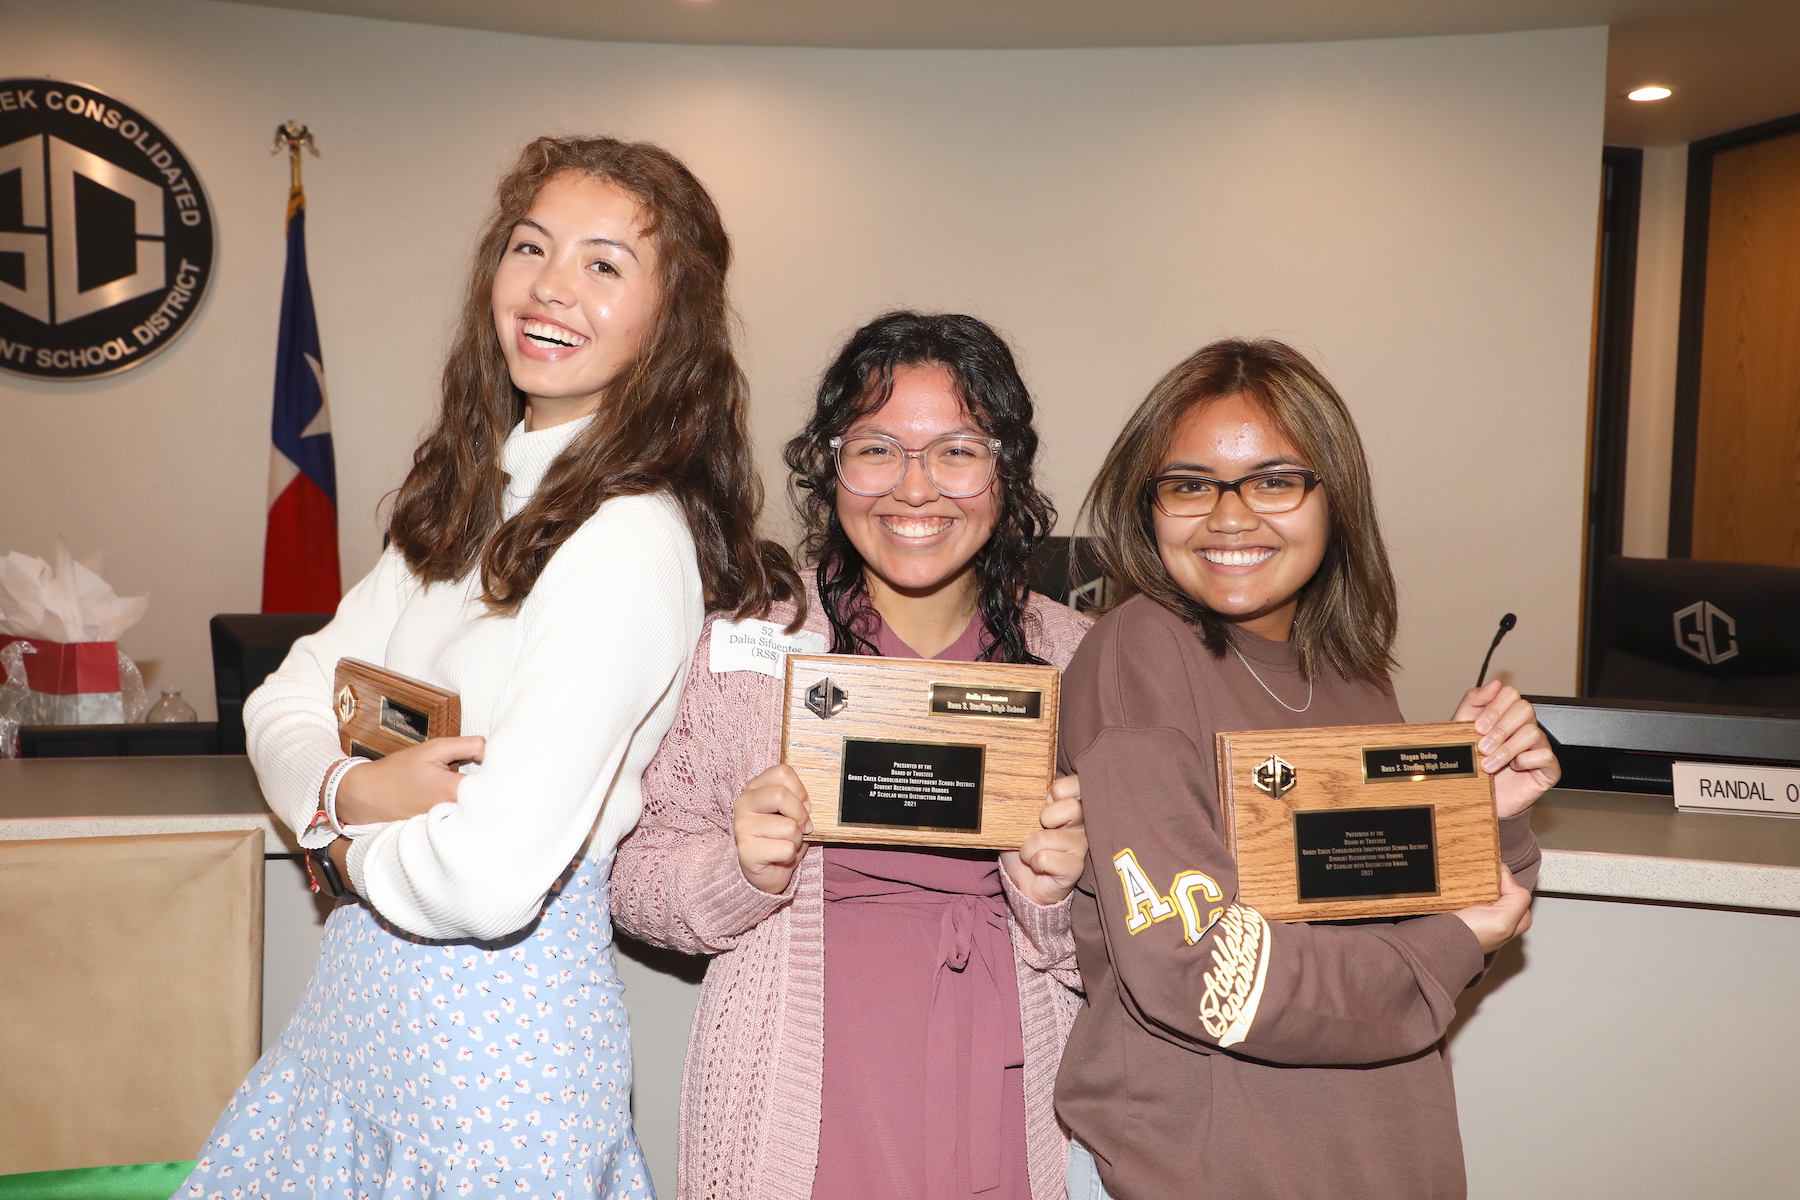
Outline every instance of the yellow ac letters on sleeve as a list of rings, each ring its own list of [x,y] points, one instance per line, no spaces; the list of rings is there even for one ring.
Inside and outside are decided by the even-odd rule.
[[[1134,935],[1154,923],[1176,915],[1176,908],[1155,889],[1130,848],[1125,848],[1115,855],[1113,861],[1123,888],[1125,904],[1128,913],[1127,932]]]
[[[1187,869],[1176,875],[1170,890],[1169,897],[1180,911],[1186,939],[1190,946],[1197,943],[1223,912],[1222,891],[1214,879],[1202,872]],[[1200,892],[1211,905],[1202,919],[1200,905],[1194,893]]]

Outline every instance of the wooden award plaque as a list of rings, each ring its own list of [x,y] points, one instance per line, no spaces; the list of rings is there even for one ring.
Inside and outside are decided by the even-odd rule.
[[[1298,921],[1404,916],[1449,911],[1498,899],[1500,864],[1493,779],[1480,769],[1479,738],[1470,722],[1254,731],[1216,734],[1220,798],[1239,875],[1239,900],[1271,920]]]
[[[1055,766],[1060,674],[1054,667],[838,655],[788,655],[782,760],[798,773],[808,792],[814,829],[810,841],[1014,849],[1036,828]]]
[[[343,753],[374,759],[435,737],[460,735],[460,700],[459,695],[361,660],[342,657],[335,668],[333,695]]]

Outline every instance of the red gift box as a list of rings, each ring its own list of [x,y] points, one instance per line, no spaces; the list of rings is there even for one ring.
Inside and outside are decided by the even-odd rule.
[[[0,634],[0,649],[15,641],[28,642],[37,652],[23,655],[29,689],[34,692],[63,696],[91,693],[119,693],[121,686],[116,642],[64,643],[34,638],[21,638]]]

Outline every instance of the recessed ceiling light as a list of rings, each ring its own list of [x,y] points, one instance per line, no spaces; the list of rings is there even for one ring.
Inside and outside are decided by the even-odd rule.
[[[1627,98],[1634,101],[1646,102],[1664,99],[1672,95],[1672,89],[1658,85],[1639,87],[1627,93]]]

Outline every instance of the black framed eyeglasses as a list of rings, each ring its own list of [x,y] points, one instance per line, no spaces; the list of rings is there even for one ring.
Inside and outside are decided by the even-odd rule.
[[[839,481],[852,493],[866,497],[883,496],[895,490],[904,478],[907,459],[917,458],[931,486],[942,496],[957,499],[973,497],[986,489],[993,479],[1002,443],[997,439],[952,434],[942,436],[917,449],[908,449],[887,435],[862,435],[830,439]]]
[[[1234,492],[1251,512],[1265,515],[1289,512],[1299,507],[1314,488],[1323,482],[1318,473],[1305,469],[1284,469],[1254,473],[1228,482],[1193,474],[1177,473],[1152,478],[1147,484],[1157,508],[1170,517],[1201,517],[1213,512],[1224,492]]]

